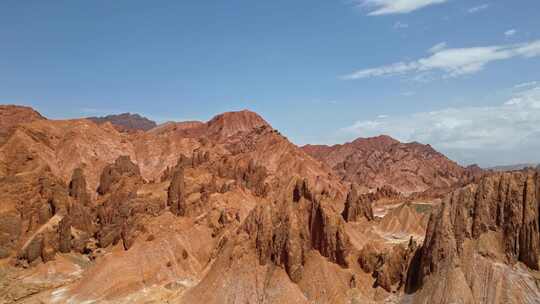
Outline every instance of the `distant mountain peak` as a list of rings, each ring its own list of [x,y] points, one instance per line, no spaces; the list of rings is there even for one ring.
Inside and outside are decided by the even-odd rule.
[[[0,127],[4,124],[18,122],[16,123],[29,122],[35,120],[47,119],[37,111],[31,107],[26,106],[14,105],[10,104],[8,105],[0,105],[0,117],[2,118],[0,122]]]
[[[17,126],[21,124],[28,123],[38,120],[45,120],[47,119],[31,107],[15,105],[0,105],[0,143],[2,143],[6,138],[15,128]]]
[[[540,164],[536,163],[523,163],[521,164],[501,165],[488,168],[487,169],[497,172],[501,172],[514,171],[522,170],[527,168],[531,168],[540,167]]]
[[[239,132],[251,131],[252,130],[259,127],[265,126],[269,127],[270,126],[261,116],[254,112],[247,110],[242,110],[240,111],[226,112],[215,116],[209,121],[207,123],[210,133],[216,134],[220,134],[223,136],[229,136]]]
[[[157,123],[145,117],[135,113],[134,114],[127,112],[128,113],[115,114],[99,117],[88,117],[88,119],[98,124],[109,122],[119,130],[122,131],[136,131],[138,130],[147,131],[157,126]]]
[[[358,138],[356,139],[351,143],[357,146],[376,146],[380,147],[387,146],[400,143],[399,141],[387,135],[379,135],[379,136],[363,138]]]
[[[474,174],[478,174],[483,170],[474,168],[465,169],[438,152],[429,145],[425,145],[417,142],[403,143],[387,135],[381,135],[376,137],[358,138],[351,142],[339,145],[329,146],[320,145],[316,146],[307,145],[302,148],[305,152],[327,164],[337,172],[344,180],[368,186],[373,189],[388,185],[403,193],[421,192],[431,188],[449,188]]]

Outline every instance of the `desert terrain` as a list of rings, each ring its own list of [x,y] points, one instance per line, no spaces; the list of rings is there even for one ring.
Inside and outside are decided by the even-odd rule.
[[[48,119],[30,107],[1,105],[0,116],[0,303],[375,303],[540,303],[540,167],[503,171],[461,166],[423,142],[402,143],[386,135],[362,138],[336,146],[315,145],[297,146],[257,114],[248,110],[218,114],[209,121],[170,122],[159,125],[143,117],[131,114],[63,120]]]

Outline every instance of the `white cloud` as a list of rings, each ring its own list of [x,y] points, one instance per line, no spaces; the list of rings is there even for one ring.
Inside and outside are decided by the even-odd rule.
[[[512,29],[505,31],[504,34],[506,37],[510,37],[515,35],[518,32],[515,29]]]
[[[414,61],[406,62],[399,62],[374,68],[362,69],[341,77],[344,79],[359,79],[373,77],[390,76],[408,73],[421,73],[436,71],[442,72],[445,77],[455,77],[468,74],[472,74],[480,71],[489,63],[495,61],[505,60],[516,57],[528,58],[540,56],[540,40],[531,42],[519,44],[463,48],[445,48],[447,45],[439,44],[428,50],[432,55]]]
[[[416,10],[423,8],[430,5],[439,4],[449,1],[447,0],[357,0],[356,2],[362,7],[366,7],[371,10],[368,15],[373,16],[392,14],[398,14],[409,13]]]
[[[399,21],[395,23],[393,27],[395,29],[400,29],[407,28],[410,26],[406,23],[403,23]]]
[[[514,163],[526,161],[540,161],[540,155],[537,151],[540,147],[540,87],[536,87],[515,94],[512,98],[503,104],[492,106],[452,108],[429,112],[420,112],[398,117],[396,116],[390,118],[359,121],[340,131],[350,135],[366,137],[387,134],[405,142],[416,141],[431,144],[436,148],[465,163],[476,162],[487,165],[503,163]]]
[[[447,48],[447,44],[446,42],[442,42],[435,45],[428,50],[429,53],[436,53],[443,50]]]
[[[483,4],[478,6],[472,7],[469,9],[468,8],[468,13],[476,13],[478,12],[486,9],[490,7],[489,6],[488,4]]]
[[[525,44],[521,44],[516,50],[517,53],[522,56],[529,58],[533,57],[540,56],[540,40],[534,42]]]
[[[536,86],[539,82],[537,81],[529,81],[531,82],[526,82],[518,84],[513,87],[515,89],[522,89],[524,88]]]

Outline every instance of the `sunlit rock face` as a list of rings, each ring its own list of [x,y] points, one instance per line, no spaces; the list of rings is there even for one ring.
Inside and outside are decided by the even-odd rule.
[[[400,143],[388,137],[360,140],[343,146],[298,148],[254,112],[246,111],[223,113],[207,122],[167,123],[147,130],[127,131],[108,123],[95,123],[87,119],[48,120],[29,108],[0,107],[7,129],[0,144],[0,296],[4,303],[72,303],[93,302],[126,303],[400,303],[448,303],[462,300],[467,303],[535,303],[539,293],[535,278],[538,268],[539,177],[535,170],[487,174],[481,170],[462,168],[425,145]]]

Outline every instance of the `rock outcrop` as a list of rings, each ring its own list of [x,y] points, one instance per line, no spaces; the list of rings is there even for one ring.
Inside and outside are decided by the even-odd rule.
[[[45,120],[46,118],[32,108],[23,106],[13,105],[0,105],[0,145],[4,143],[7,138],[14,130],[16,126],[26,123],[29,123],[38,120]]]
[[[357,221],[361,218],[364,218],[368,220],[373,220],[374,216],[372,208],[372,204],[375,199],[374,195],[370,193],[364,194],[359,194],[358,185],[352,184],[349,192],[346,199],[344,209],[342,213],[343,218],[348,222],[352,222]]]
[[[89,206],[91,202],[90,194],[88,192],[86,180],[82,168],[76,168],[73,173],[71,180],[69,184],[69,195],[81,204],[85,206]]]
[[[324,194],[314,194],[304,180],[291,183],[292,190],[286,199],[269,204],[262,205],[255,208],[247,218],[238,233],[248,235],[252,244],[256,251],[261,265],[271,263],[284,268],[293,282],[297,282],[302,278],[304,258],[310,250],[316,250],[330,261],[344,267],[348,265],[347,257],[349,248],[349,241],[344,229],[344,220],[329,207]]]
[[[32,203],[22,206],[27,212],[22,214],[18,219],[27,225],[26,232],[19,231],[18,237],[22,237],[24,241],[18,250],[17,255],[17,263],[23,265],[34,262],[39,258],[44,262],[53,260],[56,252],[68,252],[70,248],[71,235],[68,233],[69,227],[66,227],[68,212],[71,203],[67,191],[66,185],[51,176],[43,175],[38,181],[36,187],[38,192]]]
[[[186,192],[185,194],[184,168],[179,168],[173,173],[168,192],[167,203],[170,208],[171,212],[177,215],[181,216],[185,216],[187,212],[187,208],[185,200]]]
[[[484,178],[477,184],[472,184],[456,191],[447,196],[440,207],[431,215],[424,243],[419,256],[419,268],[417,273],[411,275],[410,280],[412,290],[421,289],[416,296],[419,302],[423,302],[429,292],[431,299],[436,302],[462,299],[466,303],[533,303],[529,300],[531,295],[540,295],[540,288],[530,284],[534,279],[522,271],[515,270],[519,262],[523,267],[533,270],[539,270],[540,242],[539,226],[540,190],[540,179],[539,172],[534,170],[527,170],[517,172],[493,174]],[[508,287],[486,295],[486,291],[497,287],[498,283]],[[491,277],[502,271],[507,271],[506,275],[499,277]]]
[[[264,182],[268,175],[267,171],[264,167],[256,165],[252,158],[248,162],[242,161],[235,161],[229,158],[222,158],[219,163],[216,164],[216,174],[222,178],[225,178],[235,180],[236,184],[247,188],[253,191],[256,195],[265,196],[268,191],[268,185]]]
[[[142,179],[139,167],[132,162],[129,156],[121,156],[115,160],[114,164],[110,164],[104,168],[100,178],[100,183],[97,190],[98,194],[103,195],[109,193],[116,192],[127,186],[134,186],[143,181]],[[134,187],[130,187],[129,191],[133,191]],[[123,181],[130,180],[131,184]]]
[[[402,289],[405,285],[407,281],[407,274],[412,264],[417,248],[416,242],[411,238],[407,246],[400,244],[392,246],[385,246],[382,248],[378,248],[369,243],[361,250],[358,261],[362,269],[366,272],[371,274],[375,279],[374,286],[379,286],[389,292],[396,292]]]
[[[114,163],[105,167],[100,178],[100,185],[97,191],[102,197],[103,202],[98,206],[97,211],[98,220],[100,226],[97,235],[100,247],[106,247],[121,240],[126,250],[132,245],[135,228],[134,217],[136,212],[137,190],[144,182],[141,176],[139,167],[130,160],[129,156],[120,156]]]
[[[74,234],[75,236],[71,243],[71,248],[78,252],[84,252],[87,244],[97,231],[96,223],[96,216],[95,207],[88,192],[86,180],[83,170],[80,168],[76,168],[73,173],[72,178],[68,187],[69,196],[72,198],[72,202],[69,208],[68,215],[63,220],[61,228],[67,236],[68,232],[71,238],[71,227],[72,227],[79,232]]]

